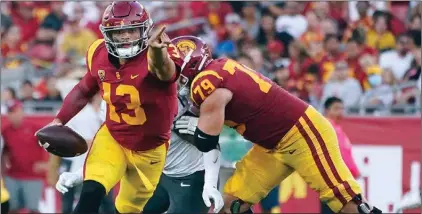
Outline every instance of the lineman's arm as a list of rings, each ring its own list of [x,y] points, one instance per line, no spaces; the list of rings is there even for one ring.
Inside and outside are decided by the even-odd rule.
[[[195,132],[194,144],[200,151],[204,152],[208,152],[212,150],[217,148],[218,145],[219,135],[224,125],[225,113],[225,108],[232,98],[233,95],[232,92],[227,89],[223,88],[218,88],[203,101],[200,108],[200,115],[197,128]]]

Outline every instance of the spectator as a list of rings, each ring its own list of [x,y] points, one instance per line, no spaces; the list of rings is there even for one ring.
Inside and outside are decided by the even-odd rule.
[[[356,3],[356,7],[359,17],[358,19],[350,24],[347,29],[344,33],[343,40],[343,42],[346,42],[352,37],[353,31],[359,28],[363,30],[364,30],[365,33],[370,29],[373,27],[373,22],[372,18],[369,14],[370,2],[368,1],[359,1]]]
[[[312,10],[318,18],[320,20],[324,20],[330,17],[330,2],[326,1],[317,1],[315,2],[311,2],[311,6]]]
[[[7,112],[7,104],[12,101],[17,99],[17,97],[15,89],[10,87],[6,87],[2,92],[1,97],[1,114],[6,114]]]
[[[51,11],[45,18],[41,24],[40,27],[45,29],[49,29],[54,31],[57,32],[61,30],[63,26],[66,16],[63,11],[63,2],[57,1],[59,2],[51,2]]]
[[[371,55],[377,55],[376,50],[375,50],[364,45],[362,39],[357,37],[353,37],[347,42],[346,47],[345,56],[346,54],[346,60],[351,71],[353,71],[349,74],[354,77],[358,80],[361,85],[361,87],[365,90],[369,89],[370,87],[369,83],[367,81],[367,75],[363,69],[360,65],[360,61],[362,57],[368,54]]]
[[[394,76],[391,70],[386,69],[380,74],[382,75],[372,75],[369,79],[373,89],[369,90],[365,95],[367,105],[368,104],[372,107],[379,108],[377,109],[388,107],[393,104],[394,98],[395,96],[393,88],[395,85],[397,81]]]
[[[300,38],[300,40],[303,44],[305,47],[309,48],[311,43],[321,41],[323,38],[323,34],[321,30],[320,20],[319,19],[314,12],[311,11],[306,14],[306,18],[308,25],[306,32],[304,32]]]
[[[83,16],[83,7],[80,5],[75,5],[74,10],[73,16],[68,17],[67,22],[67,30],[63,31],[62,40],[58,43],[59,59],[68,58],[73,62],[78,63],[84,60],[88,47],[97,39],[95,34],[91,30],[84,28],[80,26],[80,21]]]
[[[416,15],[412,17],[411,16],[410,22],[408,28],[410,30],[416,30],[420,31],[422,28],[421,20],[421,16],[420,15]]]
[[[246,29],[248,33],[248,36],[252,38],[257,38],[259,32],[261,20],[261,15],[259,11],[257,9],[257,4],[254,2],[244,2],[244,6],[242,8],[242,22],[241,22],[243,29]]]
[[[305,17],[299,13],[299,8],[300,4],[298,2],[292,1],[287,1],[285,7],[285,14],[278,17],[276,21],[276,29],[279,33],[283,32],[287,33],[296,39],[301,37],[302,35],[306,30],[308,25],[307,21]]]
[[[266,47],[267,51],[267,57],[271,65],[277,65],[285,62],[286,60],[282,58],[282,54],[284,51],[284,45],[280,41],[274,40],[268,43]]]
[[[413,60],[410,68],[406,73],[404,77],[404,81],[416,81],[420,78],[421,74],[421,52],[419,48],[413,50],[414,59]]]
[[[328,18],[321,20],[321,32],[322,32],[324,37],[325,37],[330,34],[337,35],[338,35],[339,31],[337,22],[334,19]]]
[[[253,47],[248,51],[247,55],[251,58],[254,65],[255,70],[261,73],[265,76],[271,78],[272,78],[272,74],[270,69],[270,65],[266,63],[262,52],[259,48],[255,47]]]
[[[98,15],[98,17],[96,20],[92,20],[88,22],[85,26],[85,27],[89,29],[95,34],[98,39],[103,38],[103,36],[100,30],[99,25],[101,24],[102,20],[102,14],[105,10],[108,5],[112,3],[112,1],[99,1],[95,3],[98,9],[97,11]]]
[[[388,50],[389,49],[393,49],[395,45],[395,38],[393,34],[388,28],[388,21],[386,16],[384,15],[381,15],[374,17],[374,28],[372,28],[367,31],[366,38],[366,43],[368,47],[374,48],[380,51]]]
[[[28,2],[12,2],[12,6],[11,15],[13,23],[18,27],[21,31],[20,43],[28,45],[35,37],[39,25],[38,21],[34,15],[33,14],[33,10],[35,5],[34,2]]]
[[[66,17],[63,11],[63,6],[64,2],[58,1],[53,1],[55,2],[51,2],[51,11],[45,18],[41,24],[39,29],[37,33],[37,39],[42,42],[51,46],[53,45],[57,36],[59,31],[62,30],[64,22],[66,18]]]
[[[274,77],[273,81],[277,83],[278,85],[286,90],[290,90],[290,88],[294,86],[294,82],[293,84],[290,80],[289,82],[289,70],[282,64],[275,66]]]
[[[360,172],[354,160],[352,153],[352,145],[350,140],[347,135],[342,128],[340,124],[341,121],[344,116],[344,108],[343,101],[336,97],[329,97],[324,103],[324,113],[326,117],[330,122],[333,126],[336,133],[339,145],[340,150],[343,160],[355,179],[360,176]],[[329,214],[333,213],[326,203],[321,203],[321,213],[325,214]]]
[[[322,80],[325,84],[330,78],[334,70],[334,64],[345,59],[345,55],[340,49],[340,40],[338,36],[334,34],[327,34],[324,39],[324,46],[325,54],[322,58],[319,63],[321,68],[321,74]]]
[[[236,43],[240,42],[241,39],[245,38],[246,33],[245,32],[241,25],[241,19],[239,15],[232,13],[234,14],[228,14],[225,19],[225,23],[224,28],[225,26],[225,32],[227,32],[228,39]]]
[[[25,80],[22,84],[20,90],[20,100],[23,102],[28,101],[32,101],[36,100],[34,96],[34,88],[32,82],[29,80]]]
[[[362,90],[359,82],[355,79],[349,76],[349,69],[347,64],[344,60],[336,64],[334,73],[328,83],[324,86],[321,100],[323,103],[330,97],[335,96],[343,100],[344,104],[347,108],[356,106],[359,102],[359,100],[362,94]]]
[[[42,191],[44,175],[47,166],[46,157],[47,153],[38,144],[38,140],[33,134],[42,127],[33,123],[29,120],[25,119],[25,115],[23,110],[22,105],[19,101],[15,100],[7,104],[8,109],[7,120],[2,127],[2,134],[5,144],[4,155],[6,163],[11,167],[7,167],[5,181],[6,187],[10,193],[10,208],[11,212],[15,212],[21,209],[26,209],[34,213],[39,213],[38,205],[42,195]],[[20,201],[22,197],[23,202]]]
[[[275,21],[273,16],[266,14],[268,15],[263,15],[261,19],[261,23],[259,31],[256,39],[258,44],[262,45],[266,45],[271,41],[275,40],[276,38],[275,25],[274,23]]]
[[[416,87],[414,87],[404,88],[398,96],[396,101],[400,104],[414,104],[416,101],[416,96],[420,96],[421,68],[421,53],[420,49],[416,49],[413,51],[414,55],[414,60],[411,67],[407,72],[404,78],[404,81],[416,81],[418,82]]]
[[[237,60],[239,63],[244,65],[251,69],[255,70],[255,68],[252,58],[250,56],[242,54],[243,55],[240,55],[237,59]]]
[[[233,9],[229,2],[224,2],[212,1],[208,2],[202,1],[195,1],[190,3],[190,5],[193,17],[202,17],[207,18],[209,23],[212,27],[214,29],[216,29],[223,26],[225,21],[226,16],[231,13],[233,13]]]
[[[12,25],[13,24],[11,19],[9,19],[11,18],[2,13],[0,13],[1,16],[0,35],[3,39],[5,35],[5,34]]]
[[[54,77],[49,77],[46,84],[47,86],[47,93],[45,97],[43,97],[43,101],[63,101],[62,97],[61,96],[60,91],[57,89],[56,84],[57,79]]]
[[[290,61],[289,66],[288,66],[290,74],[290,78],[292,78],[296,80],[304,75],[308,68],[313,62],[311,58],[309,56],[306,50],[301,44],[298,40],[294,42],[290,43],[288,50],[289,51]]]
[[[402,34],[398,36],[395,49],[382,53],[379,58],[379,63],[382,69],[391,69],[396,79],[402,80],[406,72],[410,67],[413,59],[413,55],[411,52],[411,39],[409,35],[405,34]]]
[[[1,49],[1,53],[3,57],[7,59],[7,58],[12,59],[19,55],[22,55],[26,50],[26,46],[21,43],[21,31],[19,27],[15,26],[11,26],[5,34],[5,36],[2,41]],[[12,68],[17,66],[11,66],[6,64],[4,67]]]

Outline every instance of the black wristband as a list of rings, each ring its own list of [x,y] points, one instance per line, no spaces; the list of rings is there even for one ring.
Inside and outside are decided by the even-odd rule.
[[[218,140],[219,142],[219,135],[215,136],[207,134],[202,131],[197,127],[195,131],[194,145],[202,152],[208,152],[214,149],[218,149],[219,147]]]

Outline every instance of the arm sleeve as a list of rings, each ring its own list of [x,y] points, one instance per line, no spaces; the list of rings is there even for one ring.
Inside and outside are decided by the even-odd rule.
[[[99,88],[96,79],[92,76],[90,72],[87,72],[83,78],[70,92],[66,97],[63,102],[62,107],[56,117],[64,124],[68,123],[67,122],[71,119],[80,111],[81,111],[90,100],[99,90]]]
[[[220,151],[216,149],[215,149],[203,154],[203,158],[205,171],[205,185],[209,185],[214,187],[217,188],[218,178],[219,178],[220,160]]]

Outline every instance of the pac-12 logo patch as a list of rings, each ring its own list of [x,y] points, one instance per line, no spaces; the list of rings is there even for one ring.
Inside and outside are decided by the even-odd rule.
[[[98,70],[98,75],[101,81],[103,81],[105,77],[105,71],[103,70]]]
[[[193,41],[189,40],[182,40],[178,42],[177,41],[176,47],[177,45],[178,50],[182,52],[185,55],[187,55],[191,49],[194,50],[196,49],[196,45]]]

